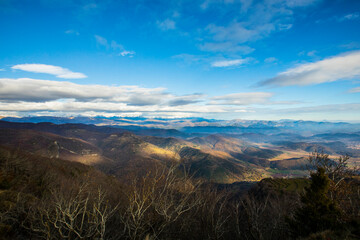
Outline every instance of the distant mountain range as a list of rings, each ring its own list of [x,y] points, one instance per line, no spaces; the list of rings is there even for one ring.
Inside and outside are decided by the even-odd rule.
[[[30,122],[34,123],[47,122],[58,124],[72,123],[93,124],[99,126],[117,126],[125,129],[134,130],[141,130],[157,128],[158,129],[173,129],[180,130],[184,133],[225,133],[229,134],[250,133],[295,133],[309,136],[307,135],[326,133],[349,133],[360,132],[360,124],[354,124],[343,122],[319,122],[313,121],[291,120],[268,121],[258,120],[243,120],[239,119],[233,120],[221,120],[198,118],[181,118],[175,119],[153,118],[131,117],[70,117],[32,116],[30,117],[17,118],[13,117],[3,117],[1,120],[13,122]]]
[[[121,126],[117,125],[93,124],[74,123],[56,124],[52,122],[74,121],[77,119],[37,117],[33,119],[15,119],[3,118],[14,122],[0,120],[0,147],[17,150],[31,154],[54,159],[61,159],[93,166],[107,173],[124,179],[133,172],[146,172],[149,166],[155,164],[166,166],[175,162],[181,162],[194,176],[218,183],[231,183],[241,181],[257,181],[268,176],[300,176],[305,174],[304,168],[307,156],[314,150],[323,151],[334,157],[343,154],[351,155],[353,164],[360,161],[360,133],[356,131],[350,132],[320,133],[303,134],[299,129],[297,133],[286,132],[284,126],[326,125],[329,127],[331,123],[301,122],[288,122],[280,127],[273,122],[265,122],[259,121],[246,126],[189,126],[176,129],[169,129],[153,128],[141,126],[139,119],[127,120],[132,123],[137,122],[138,125]],[[348,126],[348,123],[333,123],[337,126]],[[91,118],[80,118],[84,121],[91,121]],[[32,122],[22,122],[26,120],[32,120]],[[248,132],[250,128],[256,132]],[[356,130],[356,125],[351,125]]]

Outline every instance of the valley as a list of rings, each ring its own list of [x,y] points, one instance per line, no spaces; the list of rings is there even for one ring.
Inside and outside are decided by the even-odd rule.
[[[204,131],[205,122],[201,122],[202,127],[200,132],[195,131],[200,127],[190,130],[189,128],[167,129],[149,128],[140,126],[123,128],[118,126],[100,124],[94,125],[79,123],[70,123],[58,124],[47,122],[18,122],[0,121],[0,146],[15,149],[44,157],[61,159],[93,166],[107,173],[123,179],[132,172],[142,172],[151,165],[168,166],[174,163],[182,163],[197,178],[216,183],[231,183],[245,181],[259,181],[264,178],[271,177],[297,177],[306,176],[307,157],[314,151],[320,151],[335,157],[346,154],[350,156],[349,164],[354,166],[358,163],[360,156],[360,150],[354,147],[359,144],[360,136],[359,132],[334,133],[330,134],[320,133],[309,135],[309,131],[302,135],[299,127],[291,130],[298,133],[289,133],[281,127],[271,127],[273,133],[263,132],[264,126],[258,124],[259,128],[255,128],[253,123],[250,128],[243,127],[243,132],[228,133],[234,126],[222,127],[222,132]],[[127,120],[134,124],[139,122]]]

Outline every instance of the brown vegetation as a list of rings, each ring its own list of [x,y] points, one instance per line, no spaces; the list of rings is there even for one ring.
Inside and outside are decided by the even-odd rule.
[[[327,154],[315,153],[309,157],[310,169],[313,175],[311,179],[265,179],[254,185],[252,189],[243,194],[234,188],[219,188],[201,178],[196,178],[196,173],[177,161],[158,162],[154,161],[141,162],[134,158],[132,164],[139,165],[122,177],[109,176],[92,167],[77,163],[38,155],[2,147],[0,151],[0,235],[4,239],[144,239],[252,239],[256,240],[279,239],[294,239],[294,227],[290,222],[296,219],[296,213],[306,209],[315,210],[317,205],[313,208],[306,208],[308,202],[300,199],[311,199],[315,196],[322,196],[327,206],[338,209],[335,221],[340,228],[335,228],[331,225],[320,228],[316,227],[300,236],[309,239],[340,239],[344,236],[348,239],[355,239],[360,236],[358,231],[360,215],[360,185],[355,170],[350,172],[347,166],[348,157],[342,157],[336,160],[330,160]],[[316,192],[319,186],[315,180],[319,175],[325,184],[320,195]],[[116,147],[123,147],[131,152],[135,148],[131,145],[118,141]],[[323,173],[314,169],[320,166],[325,169]],[[313,217],[314,227],[319,219]],[[122,173],[121,169],[115,169],[115,172]],[[230,167],[224,163],[223,168]],[[127,138],[135,138],[131,134]]]

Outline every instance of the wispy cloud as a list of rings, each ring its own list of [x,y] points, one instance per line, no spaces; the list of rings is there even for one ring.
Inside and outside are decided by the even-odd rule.
[[[319,53],[315,50],[311,50],[313,51],[302,51],[298,53],[298,56],[305,56],[310,57],[312,58],[317,57],[317,53]]]
[[[241,2],[241,12],[245,12],[252,6],[253,2],[252,0],[242,0],[238,1],[234,0],[205,0],[200,4],[200,8],[204,10],[208,9],[212,5],[221,3],[224,4],[233,4],[237,2]],[[268,1],[267,0],[268,4],[280,4],[291,8],[298,7],[304,7],[315,4],[316,3],[322,1],[320,0],[271,0],[273,1]]]
[[[121,56],[125,56],[134,57],[132,56],[136,53],[133,51],[127,51],[125,50],[121,52],[120,53]]]
[[[12,69],[19,70],[36,73],[44,73],[53,75],[59,78],[70,79],[77,79],[84,78],[88,77],[85,74],[77,72],[73,72],[66,68],[64,68],[57,66],[42,64],[18,64],[20,65],[15,65],[11,67]]]
[[[269,100],[273,95],[273,93],[265,92],[247,92],[243,93],[235,93],[222,96],[218,96],[210,98],[213,100],[211,103],[217,105],[217,104],[224,105],[241,105],[260,104],[265,103],[269,101]]]
[[[287,0],[286,2],[287,6],[292,7],[305,7],[311,5],[312,5],[321,1],[322,0]]]
[[[97,4],[93,3],[89,3],[85,5],[82,7],[83,10],[88,11],[95,9],[97,9],[99,6]]]
[[[164,31],[171,30],[175,29],[176,27],[175,21],[174,21],[170,19],[166,19],[163,21],[157,21],[157,24],[160,29]]]
[[[269,23],[250,28],[245,26],[243,22],[234,22],[227,26],[218,26],[213,24],[209,25],[206,29],[213,37],[214,40],[218,42],[229,43],[234,43],[234,40],[238,44],[244,43],[250,41],[256,40],[262,38],[270,33],[275,30],[275,26],[273,24]]]
[[[183,61],[183,63],[188,64],[197,64],[205,66],[207,69],[210,65],[210,67],[217,68],[235,68],[240,67],[251,62],[255,61],[256,60],[250,57],[244,58],[232,58],[228,59],[223,57],[219,57],[208,55],[210,54],[204,55],[199,55],[183,54],[179,54],[171,57],[174,59]]]
[[[109,46],[107,39],[103,37],[98,35],[94,35],[95,39],[97,43],[97,44],[107,47],[105,48],[109,48],[110,44]]]
[[[278,74],[276,77],[268,79],[259,83],[260,86],[270,85],[277,86],[304,85],[316,84],[341,80],[345,80],[360,77],[360,51],[355,51],[324,59],[316,62],[303,64],[287,70]]]
[[[338,17],[338,21],[345,21],[358,19],[360,18],[360,14],[357,12],[353,13],[351,13],[339,18]]]
[[[343,44],[338,47],[343,48],[350,50],[357,49],[359,49],[360,47],[360,42],[359,42],[354,41],[350,42]]]
[[[355,87],[357,88],[350,89],[349,92],[352,93],[360,93],[360,87]]]
[[[212,62],[211,65],[213,67],[231,67],[243,65],[244,63],[248,62],[248,59],[235,59],[231,60],[225,60]]]
[[[201,3],[200,8],[204,11],[216,11],[225,21],[209,23],[206,28],[204,28],[201,40],[200,49],[205,51],[224,52],[250,52],[251,47],[248,45],[255,41],[265,38],[278,31],[285,31],[293,28],[293,19],[294,11],[298,8],[303,8],[313,5],[322,0],[270,0],[250,1],[242,0],[238,1],[228,0],[206,0]],[[239,9],[238,13],[234,15],[234,9]]]
[[[183,53],[181,54],[177,54],[179,55],[172,56],[173,59],[180,60],[187,64],[200,63],[207,62],[205,61],[209,58],[207,56],[201,55],[195,55]]]
[[[249,54],[256,50],[255,49],[251,47],[244,45],[239,45],[235,42],[231,42],[230,41],[226,42],[207,42],[199,45],[199,48],[204,51],[215,52],[236,52],[245,54]]]
[[[274,57],[271,57],[264,59],[264,62],[267,63],[274,63],[278,61],[278,59]]]
[[[321,19],[317,20],[316,23],[320,24],[329,22],[334,21],[341,23],[344,22],[353,20],[357,20],[360,19],[360,13],[358,12],[352,12],[354,13],[349,13],[345,15],[341,16],[333,16],[329,18]]]
[[[101,36],[97,35],[94,35],[96,41],[98,45],[105,47],[108,51],[110,49],[111,51],[116,52],[118,56],[125,56],[132,57],[136,54],[135,51],[130,51],[125,49],[123,45],[120,44],[113,40],[110,42],[105,38]]]
[[[65,33],[71,35],[77,35],[77,36],[81,34],[77,31],[72,29],[68,29],[70,30],[66,30]]]
[[[277,112],[282,113],[295,113],[299,114],[304,113],[334,113],[345,112],[352,113],[350,112],[357,113],[360,111],[360,103],[346,103],[344,104],[335,104],[319,105],[315,106],[303,107],[288,108],[277,110]]]

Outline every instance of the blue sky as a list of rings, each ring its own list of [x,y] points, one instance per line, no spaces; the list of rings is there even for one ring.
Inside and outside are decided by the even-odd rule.
[[[209,0],[193,1],[183,0],[173,1],[57,0],[0,0],[0,116],[50,115],[61,116],[84,115],[166,117],[202,117],[222,119],[262,119],[266,120],[291,119],[340,121],[360,121],[360,0]]]

